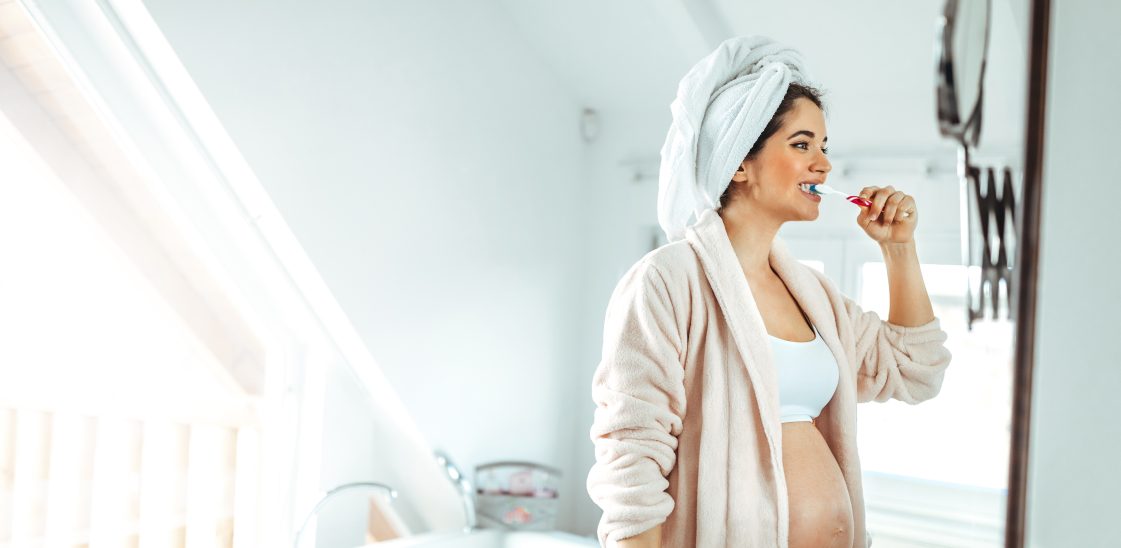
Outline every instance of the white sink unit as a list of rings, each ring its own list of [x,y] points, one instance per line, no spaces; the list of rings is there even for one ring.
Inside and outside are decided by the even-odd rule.
[[[406,547],[459,548],[568,548],[592,546],[598,546],[598,541],[593,538],[579,536],[561,532],[528,532],[524,531],[514,532],[498,530],[475,530],[470,532],[432,533],[368,544],[361,548],[402,548]]]

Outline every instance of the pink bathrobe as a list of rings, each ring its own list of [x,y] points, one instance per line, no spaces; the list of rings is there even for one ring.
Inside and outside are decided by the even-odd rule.
[[[597,407],[591,432],[597,458],[587,478],[587,491],[604,512],[597,531],[604,547],[662,524],[665,547],[787,547],[789,527],[788,493],[784,475],[777,378],[768,334],[721,218],[709,209],[687,233],[687,237],[648,253],[625,274],[613,292],[606,312],[603,353],[591,386]],[[815,423],[836,459],[847,485],[854,517],[854,548],[871,546],[866,529],[860,464],[857,447],[857,402],[896,400],[914,404],[936,396],[951,358],[938,319],[918,327],[903,327],[886,322],[842,294],[827,277],[797,261],[776,236],[769,261],[833,353],[842,373],[835,394]]]

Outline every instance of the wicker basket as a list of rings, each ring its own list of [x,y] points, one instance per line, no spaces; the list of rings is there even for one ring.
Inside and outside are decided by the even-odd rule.
[[[480,527],[535,531],[554,530],[559,503],[557,487],[561,474],[557,469],[536,463],[519,461],[502,461],[480,465],[475,468],[476,506],[477,521]]]

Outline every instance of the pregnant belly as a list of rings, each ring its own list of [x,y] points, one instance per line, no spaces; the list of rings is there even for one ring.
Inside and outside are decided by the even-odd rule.
[[[809,422],[783,423],[782,438],[783,463],[789,496],[790,512],[789,548],[851,548],[853,544],[854,530],[851,504],[845,482],[835,458],[817,428]]]

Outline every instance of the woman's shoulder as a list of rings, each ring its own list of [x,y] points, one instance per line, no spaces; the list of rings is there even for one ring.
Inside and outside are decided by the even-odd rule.
[[[647,268],[652,268],[668,281],[672,280],[679,281],[687,280],[693,275],[700,272],[702,268],[698,257],[690,243],[685,240],[679,240],[658,247],[650,251],[637,261],[635,267],[641,266]]]
[[[652,284],[668,292],[671,296],[689,293],[701,271],[699,260],[688,242],[683,240],[663,245],[646,253],[629,267],[619,280],[615,292],[622,291],[637,284]]]

